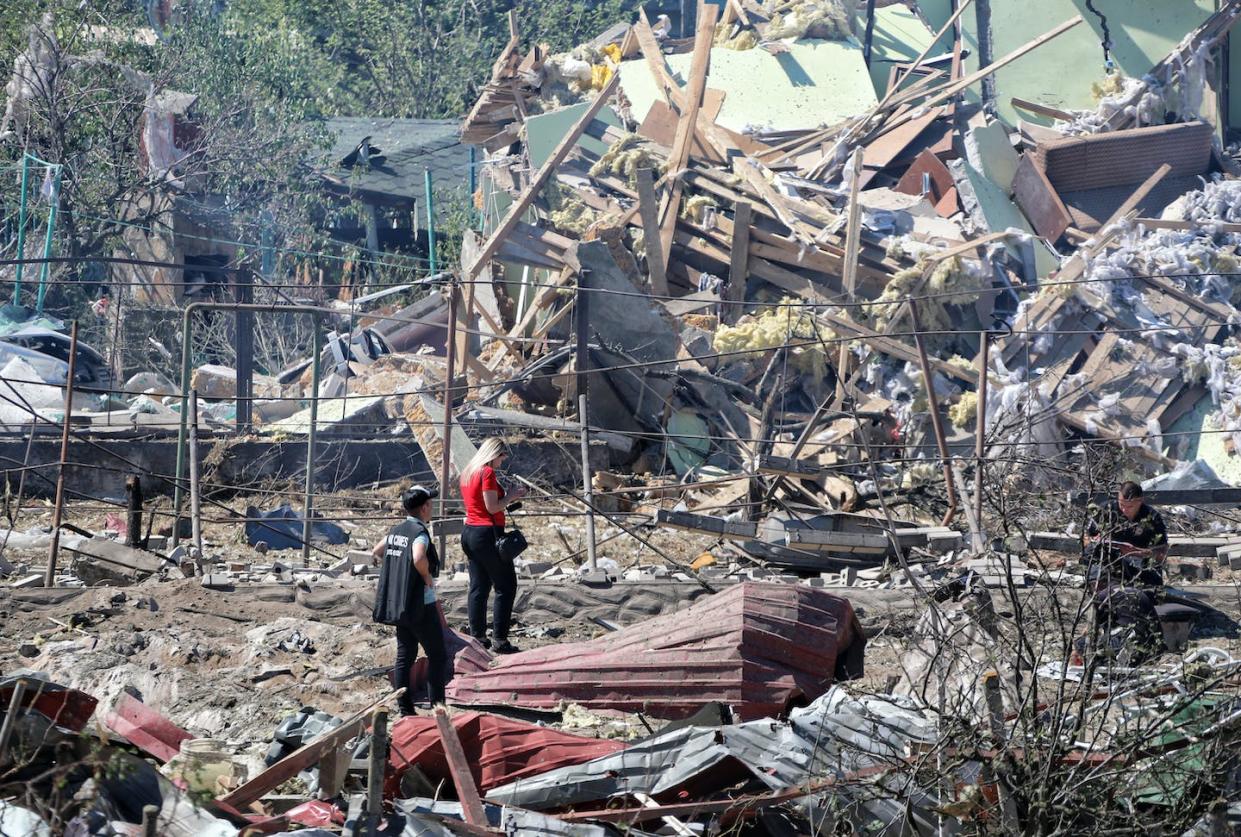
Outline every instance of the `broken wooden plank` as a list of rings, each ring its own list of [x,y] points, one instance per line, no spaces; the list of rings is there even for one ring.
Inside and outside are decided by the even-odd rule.
[[[1135,222],[1149,229],[1155,229],[1185,231],[1201,231],[1205,233],[1221,232],[1226,233],[1241,233],[1241,224],[1233,223],[1225,223],[1213,221],[1200,223],[1192,221],[1182,221],[1140,217],[1135,219]]]
[[[340,744],[359,735],[365,728],[371,712],[376,708],[402,695],[405,689],[399,689],[375,701],[348,719],[340,726],[329,730],[269,767],[247,782],[219,799],[223,803],[238,809],[248,805],[307,768],[317,764],[324,755],[335,750]]]
[[[817,480],[824,476],[826,469],[816,463],[785,457],[766,454],[759,456],[755,464],[755,469],[758,473],[781,476],[786,476],[801,479]]]
[[[468,824],[481,827],[489,824],[477,787],[459,737],[443,706],[438,706],[433,710],[442,745],[463,811],[464,818]]]
[[[501,244],[514,229],[557,168],[575,147],[578,140],[619,86],[619,73],[614,73],[596,98],[570,130],[561,140],[518,199],[513,203],[508,212],[484,245],[475,262],[467,267],[463,279],[468,282],[475,279],[483,266],[495,255]]]
[[[1016,97],[1011,97],[1010,102],[1014,108],[1054,119],[1071,122],[1077,117],[1070,112],[1043,104]]]
[[[750,249],[750,228],[752,216],[752,205],[747,201],[738,201],[735,205],[729,276],[724,296],[727,302],[732,303],[723,307],[724,320],[728,323],[734,323],[741,314],[747,286]]]
[[[1083,22],[1081,15],[1075,16],[1014,50],[1005,56],[958,80],[950,82],[929,92],[931,96],[922,103],[922,107],[931,107],[945,102],[1010,63],[1056,38]],[[892,130],[914,118],[919,111],[913,111],[885,126],[885,130]],[[910,99],[920,98],[923,94],[919,93]],[[898,97],[897,101],[904,102],[904,97]]]
[[[718,7],[709,4],[701,7],[684,104],[674,144],[668,162],[668,171],[674,178],[662,208],[660,243],[662,261],[666,266],[670,259],[684,185],[683,179],[675,175],[688,165],[692,141],[705,90]]]
[[[648,168],[641,168],[636,171],[639,210],[644,236],[644,247],[646,254],[652,293],[659,296],[669,296],[663,251],[660,245],[661,237],[658,200],[655,191],[652,171]]]
[[[1125,216],[1135,211],[1142,202],[1172,171],[1172,166],[1168,163],[1164,163],[1142,183],[1134,193],[1114,212],[1110,222]]]
[[[1013,180],[1012,189],[1015,202],[1033,226],[1038,234],[1052,242],[1058,240],[1072,224],[1072,216],[1043,170],[1035,162],[1032,155],[1027,154],[1022,156]]]

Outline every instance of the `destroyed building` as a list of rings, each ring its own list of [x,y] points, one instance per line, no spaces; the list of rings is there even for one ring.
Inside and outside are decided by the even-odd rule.
[[[0,372],[8,528],[0,536],[0,833],[205,834],[867,834],[1241,833],[1236,767],[1241,563],[1241,346],[1237,337],[1241,198],[1230,53],[1238,0],[1151,4],[726,0],[694,6],[656,3],[563,53],[527,39],[514,12],[510,39],[461,123],[339,118],[319,177],[333,198],[362,197],[369,214],[360,227],[334,229],[375,254],[434,246],[422,170],[480,167],[458,260],[338,294],[248,305],[254,276],[228,253],[210,270],[230,291],[184,306],[158,336],[166,364],[101,383],[16,352]],[[400,516],[395,499],[411,484],[439,484],[433,529],[445,562],[436,591],[449,658],[448,707],[391,717],[391,629],[371,623],[376,542]],[[509,477],[532,492],[512,518],[531,542],[515,563],[518,654],[497,653],[464,632],[468,580],[457,479],[486,436],[507,441]],[[1169,521],[1158,591],[1108,580],[1088,529],[1129,479]],[[284,368],[257,368],[253,341],[309,334],[308,351]],[[197,354],[203,333],[222,326],[236,366]],[[412,690],[429,698],[424,656],[412,666]],[[164,111],[174,146],[180,109]]]

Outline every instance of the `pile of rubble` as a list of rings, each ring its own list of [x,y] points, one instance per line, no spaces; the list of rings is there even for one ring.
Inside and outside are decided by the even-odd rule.
[[[1208,10],[1149,10],[1143,50],[1102,42],[1109,67],[1095,83],[1059,71],[1098,38],[1068,0],[963,14],[971,4],[732,1],[703,5],[681,38],[668,18],[622,22],[562,55],[513,35],[463,125],[463,138],[487,152],[477,202],[484,231],[464,233],[460,270],[356,300],[338,314],[312,308],[320,351],[270,377],[210,364],[189,368],[189,311],[181,382],[144,372],[123,384],[120,404],[106,379],[65,405],[67,367],[5,349],[0,423],[15,430],[38,418],[89,434],[115,427],[180,434],[174,465],[143,478],[191,496],[190,522],[129,484],[128,512],[91,529],[63,523],[61,496],[51,526],[0,531],[0,622],[59,604],[76,612],[10,650],[45,675],[19,670],[0,683],[0,830],[4,833],[165,834],[630,834],[1019,833],[1023,817],[1069,834],[1158,811],[1212,811],[1200,828],[1220,827],[1235,765],[1214,759],[1236,743],[1238,659],[1226,647],[1186,650],[1190,621],[1223,619],[1191,591],[1171,592],[1158,605],[1097,599],[1079,557],[1089,492],[1064,498],[1063,474],[1090,472],[1089,452],[1105,449],[1149,487],[1148,500],[1188,508],[1169,544],[1173,571],[1187,582],[1241,569],[1241,535],[1200,508],[1241,505],[1239,357],[1240,170],[1225,145],[1220,52],[1241,12],[1239,0]],[[517,566],[523,581],[516,636],[539,647],[499,658],[457,631],[467,573],[449,556],[440,587],[455,709],[388,722],[387,668],[373,652],[390,634],[369,624],[374,542],[391,515],[349,516],[394,499],[378,490],[316,514],[319,432],[343,439],[395,439],[417,451],[417,465],[389,460],[367,483],[454,481],[485,434],[510,440],[510,471],[535,489],[519,524],[543,527]],[[205,480],[197,435],[232,425],[274,445],[305,446],[303,510],[263,497],[241,515],[217,499],[276,472]],[[204,649],[193,626],[150,622],[166,603],[245,637],[244,648]],[[307,707],[255,708],[294,687],[313,685],[332,711]],[[434,534],[457,535],[461,510],[445,490]],[[203,535],[203,498],[229,512],[225,536]],[[163,683],[152,673],[172,660],[198,681]],[[1048,507],[1012,509],[1038,491]],[[425,289],[409,306],[392,297]]]

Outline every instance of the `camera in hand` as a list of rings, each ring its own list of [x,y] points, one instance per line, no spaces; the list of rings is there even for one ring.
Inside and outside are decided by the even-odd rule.
[[[505,512],[513,512],[518,510],[522,508],[523,503],[519,501],[511,504],[506,507]]]

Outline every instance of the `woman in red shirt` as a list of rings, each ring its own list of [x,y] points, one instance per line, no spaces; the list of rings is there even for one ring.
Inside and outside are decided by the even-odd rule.
[[[514,564],[500,556],[496,542],[505,525],[505,509],[526,495],[523,486],[506,493],[496,477],[496,470],[501,466],[506,455],[505,444],[500,438],[487,438],[460,474],[460,487],[466,511],[465,524],[462,536],[462,547],[467,557],[470,582],[468,608],[470,634],[484,645],[499,653],[514,653],[517,649],[507,640],[517,583]],[[486,623],[488,599],[493,588],[495,592],[491,643],[486,639]]]

